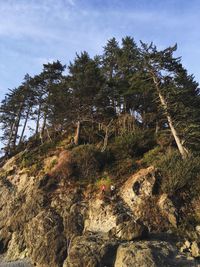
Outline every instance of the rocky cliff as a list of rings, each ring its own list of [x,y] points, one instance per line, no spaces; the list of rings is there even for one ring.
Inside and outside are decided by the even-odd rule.
[[[66,168],[68,177],[70,172],[68,152],[58,151],[44,160],[42,170],[35,175],[31,172],[29,168],[19,167],[20,154],[12,158],[1,167],[0,190],[0,251],[5,262],[12,262],[24,259],[29,259],[31,265],[45,267],[126,267],[179,266],[199,266],[198,259],[200,255],[198,240],[200,234],[197,229],[195,235],[196,241],[192,240],[185,244],[184,238],[177,236],[179,212],[175,202],[166,194],[158,194],[159,178],[159,172],[152,166],[135,172],[121,182],[115,185],[115,189],[112,193],[109,188],[104,193],[97,187],[80,183],[80,181],[66,179],[60,172]],[[20,266],[27,263],[16,263],[16,265],[0,264],[0,266]],[[48,167],[52,161],[56,162],[50,172]]]

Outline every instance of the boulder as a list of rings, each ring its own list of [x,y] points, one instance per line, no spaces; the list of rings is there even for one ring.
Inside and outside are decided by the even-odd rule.
[[[95,199],[91,199],[89,202],[88,210],[88,214],[87,218],[85,222],[85,226],[84,231],[99,232],[109,232],[112,228],[116,227],[117,215],[115,214],[112,206],[105,203],[102,199],[97,198]]]
[[[111,239],[111,240],[106,237],[108,236],[104,236],[100,234],[90,233],[85,233],[85,235],[76,237],[72,240],[69,246],[69,253],[67,258],[65,262],[64,263],[63,267],[88,267],[113,266],[116,254],[116,250],[118,246],[117,242]]]
[[[170,243],[166,241],[156,241],[150,240],[152,241],[146,241],[130,242],[122,244],[118,247],[116,258],[115,262],[114,267],[168,267],[187,267],[198,266],[193,260],[189,260],[184,256],[178,253],[178,251],[175,245]]]
[[[125,222],[118,225],[117,226],[115,229],[115,236],[120,239],[124,241],[130,241],[138,239],[143,239],[147,237],[148,233],[148,228],[141,223],[137,222],[133,220],[130,221],[126,222]]]
[[[196,258],[200,257],[200,244],[195,241],[193,242],[192,243],[191,248],[191,252],[192,256]]]
[[[156,171],[154,167],[150,167],[146,169],[142,169],[138,172],[129,178],[122,187],[120,194],[121,197],[124,201],[130,208],[136,219],[137,219],[141,218],[143,210],[141,208],[148,199],[151,198],[154,193],[154,189],[156,184]]]
[[[53,209],[49,209],[42,211],[28,223],[26,224],[24,233],[26,245],[28,250],[28,254],[31,258],[32,262],[38,264],[35,266],[46,267],[52,266],[56,267],[60,267],[66,257],[67,251],[67,243],[64,237],[63,232],[64,229],[62,219]]]

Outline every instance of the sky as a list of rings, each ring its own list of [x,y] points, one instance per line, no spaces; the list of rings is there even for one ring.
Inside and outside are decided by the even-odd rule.
[[[196,78],[200,83],[200,75],[198,66],[200,58],[200,36],[199,32],[200,12],[200,0],[84,0],[0,0],[0,101],[9,88],[13,88],[19,86],[22,81],[25,74],[35,75],[41,72],[43,63],[51,62],[58,59],[64,64],[67,64],[74,59],[76,52],[87,51],[92,56],[102,52],[103,47],[108,39],[115,37],[120,42],[121,38],[127,36],[132,36],[137,43],[141,40],[149,43],[152,41],[161,49],[165,48],[176,43],[178,44],[177,56],[182,56],[183,65],[188,69],[189,73],[193,73]]]

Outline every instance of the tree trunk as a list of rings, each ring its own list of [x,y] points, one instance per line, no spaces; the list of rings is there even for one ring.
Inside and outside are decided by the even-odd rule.
[[[74,143],[75,145],[79,145],[80,140],[80,136],[81,124],[79,120],[77,123],[77,125],[76,132],[74,138]]]
[[[14,137],[12,141],[12,149],[15,149],[16,145],[18,132],[20,123],[22,110],[24,103],[22,103],[20,107],[18,112],[17,117],[14,124]]]
[[[43,144],[43,138],[46,125],[47,118],[47,114],[45,111],[44,116],[44,118],[42,128],[40,132],[40,138]]]
[[[5,152],[6,156],[10,154],[11,150],[11,145],[12,139],[14,132],[15,122],[15,120],[12,124],[10,131],[8,142],[7,146],[6,147]]]
[[[24,134],[28,120],[30,112],[30,108],[31,110],[30,106],[27,112],[24,124],[20,138],[19,143],[20,145],[23,139],[24,135]]]
[[[38,113],[36,125],[36,128],[35,133],[37,137],[39,130],[40,117],[41,113],[41,104],[39,104]]]
[[[101,152],[104,152],[106,150],[108,143],[108,136],[109,138],[108,133],[108,128],[106,125],[105,129],[105,133],[103,147],[102,146]]]
[[[181,139],[180,139],[176,130],[173,124],[173,121],[169,113],[168,112],[168,108],[167,103],[161,92],[159,85],[159,81],[158,81],[155,73],[151,70],[150,72],[152,76],[153,80],[154,83],[162,106],[165,112],[168,123],[172,134],[174,138],[180,153],[183,159],[187,158],[188,154],[187,150],[182,144]]]

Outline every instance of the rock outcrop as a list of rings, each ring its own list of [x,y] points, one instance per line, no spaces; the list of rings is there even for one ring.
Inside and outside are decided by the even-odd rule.
[[[142,217],[143,208],[142,210],[141,208],[145,202],[146,203],[148,199],[152,197],[154,188],[156,181],[156,171],[154,167],[148,167],[150,168],[140,170],[140,171],[129,178],[124,184],[121,189],[121,190],[120,194],[125,203],[129,206],[136,219],[138,219]]]
[[[26,224],[24,234],[25,236],[25,240],[30,258],[31,258],[32,262],[39,266],[51,266],[60,267],[66,257],[67,253],[67,243],[63,233],[64,229],[62,219],[54,210],[43,210],[35,217]]]
[[[69,254],[63,266],[64,267],[81,267],[85,266],[89,267],[110,266],[114,266],[115,257],[118,244],[116,240],[113,240],[104,235],[91,233],[85,233],[85,235],[84,236],[80,236],[73,239],[70,244]]]
[[[163,267],[174,266],[178,267],[191,266],[198,266],[194,259],[188,260],[185,256],[180,254],[174,244],[166,241],[139,241],[137,242],[132,242],[121,244],[118,248],[114,267]]]
[[[191,260],[186,259],[183,254],[188,254],[184,252],[179,254],[175,244],[170,241],[155,240],[151,239],[151,230],[159,231],[160,220],[164,226],[167,222],[174,227],[177,227],[177,213],[172,201],[167,195],[157,196],[158,176],[157,171],[152,167],[144,169],[133,175],[118,189],[113,197],[109,197],[105,200],[101,193],[94,190],[88,195],[83,191],[84,187],[75,181],[67,180],[63,173],[60,174],[58,166],[53,167],[52,173],[41,173],[36,177],[29,176],[29,171],[25,169],[18,170],[16,162],[17,158],[10,160],[3,166],[0,181],[0,253],[6,253],[5,261],[16,261],[28,257],[35,266],[42,267],[106,267],[169,266],[195,266],[195,257],[198,262],[199,252],[199,243],[190,242],[190,250]],[[59,161],[66,175],[65,166],[69,164],[70,159],[68,154],[61,154],[63,159]],[[25,265],[25,260],[15,266]],[[59,158],[51,157],[51,161]],[[47,159],[45,165],[48,170]],[[71,170],[67,175],[71,176]]]

